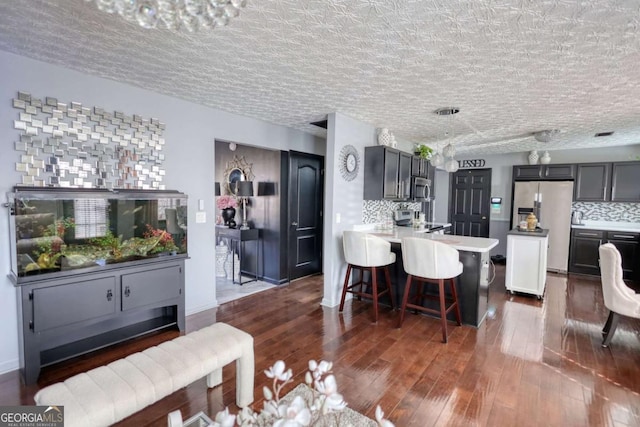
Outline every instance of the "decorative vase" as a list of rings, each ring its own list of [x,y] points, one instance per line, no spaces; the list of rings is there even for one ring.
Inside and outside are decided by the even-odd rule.
[[[216,248],[216,277],[220,277],[224,278],[226,275],[224,265],[228,255],[228,248],[222,241]]]
[[[528,156],[528,161],[530,165],[534,165],[538,163],[539,156],[536,150],[531,150]]]
[[[229,226],[229,222],[234,218],[236,212],[235,208],[231,207],[227,207],[229,208],[222,209],[221,214],[223,219],[226,226]]]
[[[551,159],[550,155],[548,151],[544,151],[543,155],[540,159],[540,163],[543,164],[549,164],[551,160]]]
[[[391,143],[391,135],[390,131],[386,128],[381,128],[378,134],[378,144],[380,145],[389,146]]]

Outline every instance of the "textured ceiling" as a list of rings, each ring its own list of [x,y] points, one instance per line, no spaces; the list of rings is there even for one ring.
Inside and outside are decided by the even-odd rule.
[[[115,16],[98,11],[94,4],[81,0],[42,0],[18,1],[0,0],[0,49],[216,108],[320,134],[325,131],[307,124],[335,111],[393,131],[398,138],[435,145],[451,127],[458,153],[474,154],[640,144],[640,6],[636,0],[473,1],[469,0],[252,0],[228,27],[188,34],[159,30],[144,30]],[[545,129],[560,129],[553,142],[537,142],[530,133]],[[450,105],[462,109],[453,120],[435,115],[432,111]],[[616,131],[610,137],[594,138],[595,132]]]

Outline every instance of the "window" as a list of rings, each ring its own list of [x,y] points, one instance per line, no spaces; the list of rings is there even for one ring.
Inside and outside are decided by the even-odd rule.
[[[74,200],[75,238],[89,238],[105,236],[107,231],[108,205],[108,201],[104,199],[80,199]]]

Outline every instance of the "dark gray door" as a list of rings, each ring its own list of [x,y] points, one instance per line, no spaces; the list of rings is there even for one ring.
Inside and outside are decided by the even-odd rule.
[[[456,235],[479,237],[489,237],[490,203],[491,179],[491,169],[473,169],[469,170],[461,170],[452,174],[451,197],[449,211],[449,217],[452,224],[452,233]]]
[[[291,152],[289,166],[289,217],[290,221],[289,234],[289,280],[322,272],[322,238],[323,228],[322,224],[323,202],[323,157],[301,153]]]

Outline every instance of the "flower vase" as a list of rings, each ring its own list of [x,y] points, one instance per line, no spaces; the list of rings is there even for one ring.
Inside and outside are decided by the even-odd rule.
[[[532,152],[531,150],[528,156],[528,161],[530,165],[534,165],[538,163],[539,156],[536,150],[533,150]]]
[[[236,212],[235,208],[231,207],[227,207],[229,208],[222,209],[221,214],[224,221],[224,225],[229,226],[229,222],[234,218]]]

